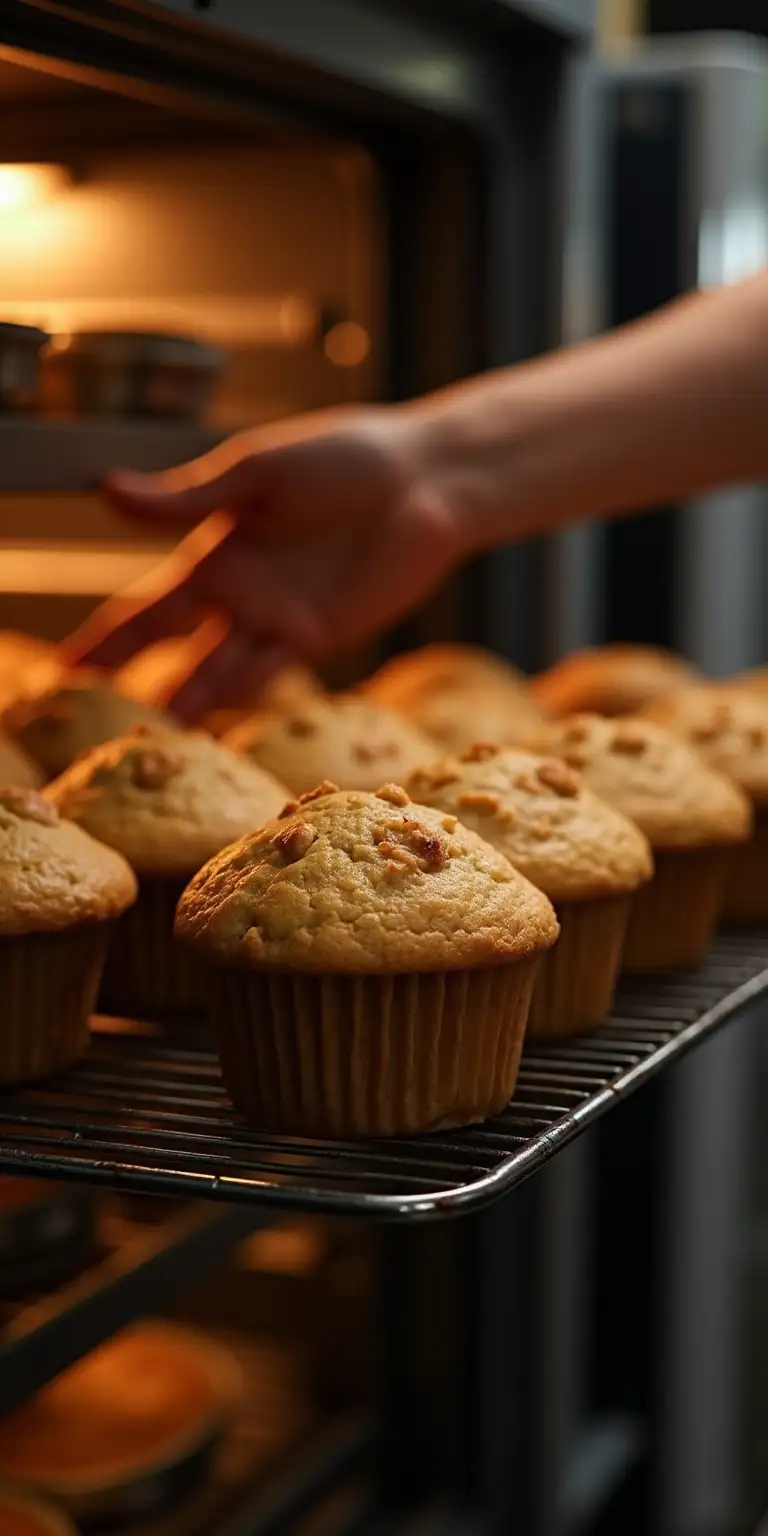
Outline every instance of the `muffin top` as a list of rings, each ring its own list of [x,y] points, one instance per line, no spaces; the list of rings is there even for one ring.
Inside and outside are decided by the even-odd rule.
[[[118,849],[140,874],[188,875],[228,843],[273,817],[285,803],[287,790],[275,779],[203,732],[170,731],[161,727],[140,727],[84,754],[45,789],[45,799],[103,843]]]
[[[698,753],[683,740],[653,721],[635,717],[613,719],[592,715],[575,715],[546,725],[535,747],[561,758],[579,772],[590,789],[637,824],[655,848],[680,849],[741,841],[749,835],[752,818],[749,800],[731,779],[709,767]]]
[[[652,859],[647,840],[634,824],[587,789],[576,772],[558,758],[541,757],[530,752],[480,743],[464,754],[416,771],[409,782],[409,792],[417,799],[457,816],[501,851],[530,880],[554,900],[578,900],[634,890],[652,875]]]
[[[444,751],[462,751],[478,739],[518,742],[540,727],[545,717],[524,676],[508,662],[481,648],[468,645],[436,644],[392,658],[365,686],[366,694],[398,710],[421,728]]]
[[[126,698],[103,682],[73,676],[67,682],[34,695],[20,697],[4,710],[1,719],[4,728],[40,766],[47,779],[63,772],[81,752],[109,740],[139,724],[173,726],[172,718],[151,707]]]
[[[533,680],[533,691],[538,702],[554,714],[560,715],[583,711],[611,716],[635,713],[652,700],[694,681],[698,675],[695,668],[683,658],[671,652],[656,647],[626,644],[614,644],[581,650],[570,654]]]
[[[214,962],[271,970],[331,974],[391,974],[476,968],[520,958],[551,946],[560,931],[550,903],[493,848],[459,823],[454,815],[413,804],[401,786],[386,784],[376,793],[340,792],[328,783],[287,806],[281,817],[222,852],[194,877],[177,906],[176,935]]]
[[[13,784],[28,788],[38,788],[44,781],[40,768],[12,738],[0,731],[0,784]]]
[[[117,916],[130,906],[136,895],[136,879],[122,855],[91,838],[84,830],[61,818],[56,808],[33,790],[7,786],[0,789],[0,934],[6,935],[59,930]]]
[[[389,710],[361,698],[346,696],[334,699],[308,699],[301,708],[277,715],[254,717],[226,734],[224,741],[288,785],[293,794],[304,793],[326,778],[342,788],[376,789],[386,777],[403,778],[435,751],[429,739],[416,727]]]
[[[760,699],[768,699],[768,666],[763,665],[739,673],[728,678],[727,683],[728,688],[755,694]]]
[[[644,713],[687,741],[702,756],[709,766],[731,777],[757,805],[768,805],[768,703],[751,694],[728,686],[711,684],[677,691],[649,705]]]

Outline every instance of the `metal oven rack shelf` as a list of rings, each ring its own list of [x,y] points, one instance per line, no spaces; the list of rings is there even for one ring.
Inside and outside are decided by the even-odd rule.
[[[0,494],[67,492],[85,492],[95,489],[115,466],[146,472],[162,470],[204,453],[221,439],[221,433],[199,425],[144,417],[126,418],[95,417],[72,420],[58,420],[12,415],[0,420]]]
[[[215,1057],[204,1032],[192,1029],[166,1037],[96,1031],[89,1057],[74,1070],[46,1084],[0,1096],[0,1170],[161,1194],[197,1196],[248,1204],[402,1220],[463,1213],[484,1205],[512,1189],[605,1112],[768,990],[768,933],[721,937],[700,969],[677,977],[629,982],[620,989],[612,1016],[590,1037],[525,1050],[516,1096],[504,1114],[483,1126],[419,1138],[364,1143],[307,1141],[270,1136],[236,1121],[224,1092]]]

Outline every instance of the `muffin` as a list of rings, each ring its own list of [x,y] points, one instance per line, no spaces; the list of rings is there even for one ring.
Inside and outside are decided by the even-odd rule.
[[[461,820],[495,847],[552,900],[560,925],[560,939],[541,967],[527,1028],[531,1038],[583,1033],[595,1027],[610,1007],[634,893],[652,875],[652,859],[647,840],[634,824],[587,789],[576,772],[559,759],[538,756],[523,750],[478,744],[468,752],[417,771],[407,785],[413,797]]]
[[[768,666],[759,666],[734,675],[727,680],[727,686],[731,689],[735,689],[753,694],[757,697],[764,700],[768,699]]]
[[[768,919],[768,701],[725,685],[711,685],[679,691],[649,706],[647,713],[688,742],[711,767],[733,779],[751,800],[755,814],[753,837],[736,852],[732,862],[724,899],[723,916],[727,922],[759,922]]]
[[[240,1387],[238,1367],[229,1352],[193,1331],[150,1320],[133,1325],[99,1347],[16,1408],[0,1417],[0,1477],[8,1477],[32,1492],[53,1499],[77,1519],[100,1529],[135,1519],[143,1531],[146,1518],[171,1497],[178,1498],[179,1485],[204,1472],[206,1460]]]
[[[0,994],[4,1000],[0,1035],[0,1083],[8,1084],[41,1078],[71,1064],[83,1054],[88,1045],[88,1020],[94,1002],[112,924],[130,905],[136,896],[136,881],[125,859],[58,815],[57,809],[32,790],[9,787],[0,789]]]
[[[239,836],[277,815],[288,795],[283,785],[203,732],[174,732],[158,727],[137,729],[86,753],[44,791],[47,801],[101,842],[120,851],[140,879],[138,900],[114,931],[105,967],[100,1001],[107,1010],[142,1016],[200,1008],[200,983],[189,957],[173,940],[173,920],[177,899],[192,874],[211,856]]]
[[[476,646],[437,644],[395,657],[383,666],[365,685],[366,695],[394,709],[416,723],[443,751],[457,752],[465,749],[478,739],[498,740],[507,743],[525,741],[529,733],[539,728],[545,717],[523,675],[508,662]]]
[[[434,749],[429,739],[415,726],[388,710],[359,697],[308,700],[299,710],[263,717],[253,717],[226,734],[223,742],[287,784],[293,794],[305,793],[326,778],[344,789],[375,790],[386,777],[404,778],[421,762],[433,755]]]
[[[216,709],[204,718],[205,727],[218,738],[224,737],[229,730],[249,719],[256,713],[264,714],[300,710],[306,701],[322,697],[327,693],[321,679],[308,668],[297,664],[282,669],[267,680],[263,687],[242,702],[240,708]]]
[[[0,784],[11,784],[26,788],[39,788],[44,782],[43,774],[38,766],[26,752],[10,737],[0,731]]]
[[[553,944],[559,928],[551,905],[504,857],[449,815],[411,803],[403,788],[389,783],[373,795],[322,785],[268,825],[221,853],[195,876],[179,902],[175,933],[206,965],[211,1016],[217,1034],[224,1081],[236,1107],[254,1124],[277,1131],[312,1136],[387,1136],[464,1125],[502,1112],[513,1090],[539,955]]]
[[[67,682],[34,695],[21,697],[3,711],[0,721],[3,728],[39,766],[46,779],[50,779],[65,771],[79,754],[129,730],[137,724],[173,726],[173,720],[158,710],[126,698],[103,682],[72,675]]]
[[[752,821],[750,801],[731,779],[709,767],[689,745],[655,722],[629,717],[620,720],[586,715],[569,717],[546,727],[538,745],[578,769],[591,790],[635,822],[649,839],[654,857],[654,878],[638,890],[631,907],[622,965],[629,971],[664,971],[697,965],[707,951],[722,908],[727,875],[737,848],[749,838]]]
[[[51,1506],[29,1498],[9,1489],[0,1489],[0,1531],[3,1536],[77,1536],[76,1529],[66,1515]]]
[[[689,662],[674,653],[656,647],[627,644],[614,644],[585,649],[569,654],[533,680],[533,690],[537,703],[556,716],[586,711],[608,716],[633,714],[655,699],[695,681],[699,674]]]

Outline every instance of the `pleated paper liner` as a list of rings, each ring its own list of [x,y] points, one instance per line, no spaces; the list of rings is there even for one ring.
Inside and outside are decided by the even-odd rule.
[[[0,995],[2,999],[2,1029],[0,1033],[0,1083],[9,1084],[32,1081],[51,1075],[74,1063],[87,1051],[89,1040],[88,1020],[94,1007],[104,956],[113,926],[110,922],[100,922],[59,931],[0,937]]]
[[[205,1006],[204,987],[198,962],[172,937],[176,904],[187,882],[181,878],[148,878],[140,881],[137,902],[119,919],[106,959],[99,1000],[102,1011],[142,1018],[152,1018],[202,1012]]]
[[[224,1083],[236,1107],[253,1123],[273,1131],[315,1137],[355,1137],[402,1135],[470,1124],[502,1112],[513,1092],[539,956],[535,955],[496,967],[436,974],[373,976],[308,976],[260,973],[222,968],[207,972],[211,1018],[217,1035]]]
[[[632,896],[622,895],[555,904],[561,931],[554,947],[544,956],[534,991],[526,1038],[539,1040],[586,1033],[597,1027],[610,1008],[619,967]]]
[[[690,968],[700,963],[710,946],[722,907],[726,881],[735,856],[734,847],[709,847],[689,850],[659,850],[654,852],[654,878],[635,894],[630,915],[621,969],[632,973],[661,972]]]
[[[751,839],[736,850],[726,885],[722,915],[724,921],[731,924],[758,923],[768,920],[768,809],[758,810]]]

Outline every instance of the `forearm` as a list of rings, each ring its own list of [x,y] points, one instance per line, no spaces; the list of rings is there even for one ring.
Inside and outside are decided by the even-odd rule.
[[[431,460],[463,509],[469,548],[488,547],[514,537],[555,530],[577,520],[612,515],[679,498],[729,481],[759,479],[768,475],[768,273],[736,287],[686,298],[649,318],[593,341],[440,393],[413,408]]]

